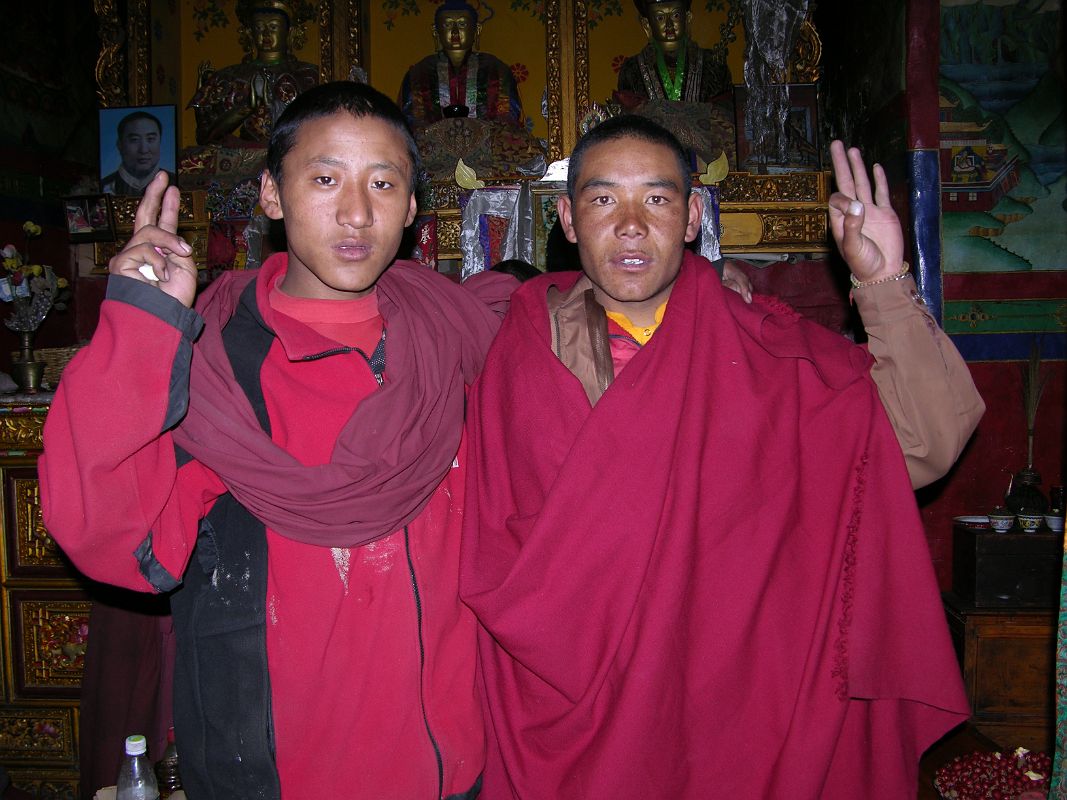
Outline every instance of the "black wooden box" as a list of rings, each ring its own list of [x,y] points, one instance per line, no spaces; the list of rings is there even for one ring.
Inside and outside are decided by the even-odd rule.
[[[1026,534],[1017,532],[1000,533],[989,530],[970,528],[957,523],[953,529],[953,559],[952,590],[962,599],[979,607],[1055,608],[1059,606],[1060,581],[1063,555],[1063,535],[1047,532]]]

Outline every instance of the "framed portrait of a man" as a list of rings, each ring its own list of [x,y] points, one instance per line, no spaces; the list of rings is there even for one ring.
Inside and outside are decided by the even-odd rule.
[[[99,110],[100,168],[101,192],[118,196],[142,196],[145,188],[161,169],[169,174],[171,183],[175,184],[176,160],[176,110],[174,105],[109,108]]]

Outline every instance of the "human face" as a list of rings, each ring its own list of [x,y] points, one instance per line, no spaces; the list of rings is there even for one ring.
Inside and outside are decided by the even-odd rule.
[[[664,51],[669,52],[675,51],[686,37],[689,23],[691,19],[691,13],[685,9],[685,3],[674,0],[666,2],[655,3],[648,7],[648,11],[645,18],[641,22],[647,36],[660,44]]]
[[[259,12],[252,17],[252,29],[253,39],[258,58],[262,60],[270,60],[285,54],[288,46],[287,40],[289,29],[288,21],[285,15],[277,12]]]
[[[676,156],[668,147],[633,138],[625,137],[593,145],[582,157],[573,200],[565,196],[558,200],[559,219],[567,239],[577,244],[583,270],[593,284],[595,297],[607,311],[620,312],[636,324],[653,324],[656,309],[666,301],[679,272],[684,253],[684,243],[694,240],[700,229],[702,202],[698,194],[687,195]]]
[[[145,177],[156,172],[160,156],[160,127],[155,121],[148,119],[137,119],[127,124],[117,144],[123,166],[127,172],[137,177]]]
[[[412,166],[402,137],[390,123],[371,117],[356,117],[342,110],[333,114],[304,122],[296,133],[294,145],[284,158],[280,183],[267,171],[261,180],[260,204],[269,218],[284,219],[289,253],[288,270],[279,288],[292,296],[319,299],[352,299],[366,295],[395,257],[405,227],[415,219],[416,203],[412,188]]]
[[[435,24],[435,31],[442,50],[453,62],[457,64],[463,60],[473,47],[477,29],[475,21],[468,12],[460,11],[447,11],[441,13]]]

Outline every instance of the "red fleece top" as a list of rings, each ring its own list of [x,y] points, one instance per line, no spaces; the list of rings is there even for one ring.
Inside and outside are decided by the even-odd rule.
[[[287,798],[369,797],[396,800],[437,796],[439,771],[428,725],[442,753],[445,795],[469,790],[480,773],[483,759],[483,731],[474,690],[474,620],[458,599],[458,556],[464,482],[462,469],[451,469],[406,531],[422,603],[424,652],[420,655],[415,604],[403,530],[356,548],[329,548],[300,543],[268,529],[267,648],[281,793]],[[46,423],[46,454],[40,459],[42,500],[49,529],[82,571],[96,579],[145,591],[149,588],[132,553],[151,529],[154,551],[171,574],[181,575],[196,539],[197,523],[225,489],[216,474],[194,460],[176,470],[171,433],[159,434],[179,332],[152,315],[119,301],[104,301],[98,333],[67,369]],[[269,259],[257,281],[258,308],[277,336],[260,370],[274,441],[305,465],[328,462],[338,434],[363,400],[379,388],[365,360],[355,351],[306,362],[289,359],[337,347],[335,341],[297,321],[295,317],[319,317],[314,326],[335,327],[337,306],[290,299],[268,290],[285,271],[285,257]],[[355,336],[372,349],[382,328],[373,296],[351,304],[364,330]],[[419,701],[420,656],[425,658],[422,682],[426,719]]]
[[[546,275],[521,286],[471,396],[468,417],[470,453],[460,593],[480,619],[479,654],[489,736],[484,792],[491,800],[690,798],[825,800],[896,800],[915,795],[919,757],[927,746],[968,715],[967,703],[903,458],[870,376],[866,351],[763,300],[747,307],[710,269],[687,256],[660,327],[591,409],[583,388],[552,351],[545,291],[551,283],[566,291],[576,276]]]

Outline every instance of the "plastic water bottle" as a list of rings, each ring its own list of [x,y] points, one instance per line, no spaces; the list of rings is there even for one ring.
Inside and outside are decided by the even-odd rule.
[[[117,781],[116,800],[159,800],[159,793],[156,779],[152,766],[147,757],[147,743],[144,735],[130,735],[125,741],[126,758],[120,770]]]

